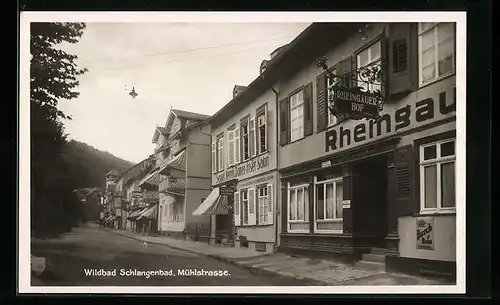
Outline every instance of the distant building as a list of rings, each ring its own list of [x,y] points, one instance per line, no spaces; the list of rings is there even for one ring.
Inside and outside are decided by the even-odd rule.
[[[101,189],[97,187],[92,188],[82,188],[75,190],[83,208],[84,216],[87,221],[97,221],[102,217],[101,212],[103,212],[101,204]]]

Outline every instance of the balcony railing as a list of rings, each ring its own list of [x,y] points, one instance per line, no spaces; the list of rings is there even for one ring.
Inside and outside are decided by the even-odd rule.
[[[161,191],[166,190],[178,190],[185,189],[186,185],[186,178],[168,177],[160,182],[159,186],[159,190]]]

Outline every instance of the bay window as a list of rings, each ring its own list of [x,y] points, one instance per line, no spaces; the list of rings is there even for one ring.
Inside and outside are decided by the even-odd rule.
[[[419,75],[420,85],[424,85],[428,83],[453,73],[455,70],[455,27],[454,23],[419,23],[419,40],[418,44],[419,48]]]
[[[343,230],[343,209],[342,205],[343,197],[343,187],[342,178],[331,179],[322,181],[317,181],[315,177],[315,231],[342,232]]]
[[[304,99],[303,90],[302,90],[290,96],[290,114],[291,142],[298,140],[304,137]]]
[[[455,139],[450,139],[426,144],[420,146],[420,191],[421,213],[451,211],[455,210]]]

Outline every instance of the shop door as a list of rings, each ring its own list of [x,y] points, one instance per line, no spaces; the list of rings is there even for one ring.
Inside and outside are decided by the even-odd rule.
[[[363,236],[363,245],[380,248],[385,248],[385,238],[387,234],[387,204],[388,206],[386,156],[380,156],[356,163],[353,167],[353,171],[355,175],[355,183],[353,189],[353,195],[354,213],[353,217],[354,231],[359,236]]]

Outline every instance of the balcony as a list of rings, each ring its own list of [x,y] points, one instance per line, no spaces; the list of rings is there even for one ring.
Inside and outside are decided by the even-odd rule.
[[[160,182],[159,186],[159,190],[161,191],[170,190],[174,191],[175,190],[182,190],[186,188],[186,178],[168,177]]]

